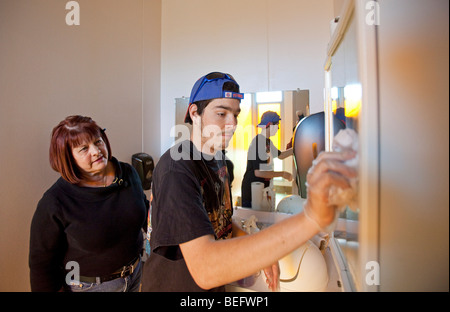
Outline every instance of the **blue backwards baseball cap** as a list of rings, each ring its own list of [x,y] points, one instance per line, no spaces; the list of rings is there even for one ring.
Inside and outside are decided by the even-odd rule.
[[[189,112],[189,107],[194,103],[201,101],[214,99],[221,98],[228,98],[241,100],[244,98],[244,94],[239,92],[239,86],[235,79],[229,74],[218,72],[212,72],[198,79],[194,85],[190,96],[188,109],[184,121],[187,123],[192,123],[192,121]],[[235,92],[224,90],[224,84],[228,82],[231,83],[237,88],[233,88],[238,91]]]
[[[279,115],[275,112],[271,111],[268,111],[264,113],[261,118],[261,122],[258,125],[258,127],[266,128],[271,125],[275,125],[278,124],[281,119]]]

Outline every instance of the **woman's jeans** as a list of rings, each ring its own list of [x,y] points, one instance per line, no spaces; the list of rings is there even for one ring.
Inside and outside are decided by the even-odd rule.
[[[124,278],[119,278],[109,281],[101,283],[90,283],[80,282],[77,286],[77,284],[68,285],[67,291],[74,292],[139,292],[142,272],[142,261],[139,261],[138,265],[132,274]]]

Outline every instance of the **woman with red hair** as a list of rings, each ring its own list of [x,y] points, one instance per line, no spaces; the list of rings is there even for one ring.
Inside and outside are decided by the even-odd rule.
[[[104,129],[100,128],[90,117],[78,116],[68,116],[53,129],[50,147],[50,164],[61,176],[44,194],[37,206],[31,226],[29,262],[31,287],[32,291],[139,291],[141,276],[141,265],[140,256],[143,245],[143,237],[141,229],[146,229],[146,219],[149,203],[143,191],[140,179],[134,168],[128,164],[119,161],[112,156],[110,144]]]

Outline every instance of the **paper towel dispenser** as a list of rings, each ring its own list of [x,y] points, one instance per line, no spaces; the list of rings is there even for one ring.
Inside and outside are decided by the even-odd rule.
[[[132,156],[132,165],[136,170],[141,180],[142,186],[144,190],[149,190],[151,186],[153,170],[154,170],[154,163],[153,158],[149,155],[145,153],[138,153],[133,155]]]

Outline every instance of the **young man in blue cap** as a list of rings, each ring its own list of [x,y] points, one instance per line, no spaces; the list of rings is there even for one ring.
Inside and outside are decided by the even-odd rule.
[[[292,148],[282,152],[276,148],[270,138],[276,134],[279,128],[280,117],[276,112],[268,111],[261,116],[261,121],[258,125],[262,132],[254,137],[249,147],[247,161],[247,167],[243,179],[241,187],[242,206],[250,208],[252,207],[252,201],[251,182],[259,182],[264,183],[264,188],[269,187],[273,178],[280,177],[292,182],[292,174],[286,171],[274,171],[273,160],[275,158],[284,159],[293,154]]]
[[[202,291],[209,290],[224,291],[225,285],[253,274],[264,268],[270,290],[276,290],[279,278],[277,261],[302,245],[322,228],[333,221],[336,207],[330,207],[327,202],[329,183],[345,188],[349,187],[348,180],[356,174],[341,163],[351,156],[332,153],[317,158],[317,168],[311,170],[308,189],[311,193],[304,210],[309,214],[301,213],[272,226],[255,234],[232,238],[232,214],[231,197],[222,149],[226,148],[236,128],[240,102],[243,96],[239,91],[239,86],[231,75],[215,72],[200,78],[194,86],[185,120],[193,125],[191,139],[177,144],[167,151],[160,159],[154,171],[153,179],[150,227],[149,226],[151,253],[144,265],[142,291]],[[333,169],[328,168],[333,163]]]

